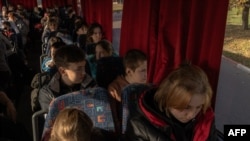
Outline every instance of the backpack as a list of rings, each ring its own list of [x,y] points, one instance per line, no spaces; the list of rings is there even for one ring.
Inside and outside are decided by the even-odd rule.
[[[40,104],[38,100],[38,97],[39,91],[42,87],[42,86],[50,82],[51,77],[50,73],[46,72],[42,72],[44,73],[39,73],[35,74],[35,75],[32,80],[31,82],[31,86],[33,89],[31,92],[31,108],[33,112],[38,111],[40,108],[41,110]]]

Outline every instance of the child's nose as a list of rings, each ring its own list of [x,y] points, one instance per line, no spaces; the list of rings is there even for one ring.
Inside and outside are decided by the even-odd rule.
[[[187,114],[187,119],[191,120],[191,119],[195,118],[197,112],[194,108],[193,110],[190,110]]]

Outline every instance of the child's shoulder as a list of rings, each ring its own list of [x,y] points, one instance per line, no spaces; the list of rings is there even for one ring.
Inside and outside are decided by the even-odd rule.
[[[122,87],[129,84],[126,80],[123,75],[118,75],[109,85],[109,87],[118,87],[116,86]]]
[[[117,135],[116,137],[115,133],[108,131],[106,131],[106,130],[94,127],[92,131],[91,137],[91,141],[104,141],[117,140]]]

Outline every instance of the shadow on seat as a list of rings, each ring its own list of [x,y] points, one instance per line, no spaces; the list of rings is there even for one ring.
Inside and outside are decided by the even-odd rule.
[[[103,57],[97,61],[97,66],[96,79],[98,86],[105,88],[107,88],[110,83],[119,75],[124,74],[124,72],[123,59],[120,57]]]
[[[127,125],[127,122],[130,116],[133,115],[134,111],[136,111],[137,105],[138,104],[137,100],[139,95],[145,91],[151,88],[152,86],[153,85],[139,84],[130,84],[122,90],[122,117],[121,115],[122,119],[122,134],[125,134],[126,129]],[[130,112],[129,110],[130,108]]]
[[[83,111],[92,119],[94,126],[109,132],[114,133],[115,131],[114,124],[111,111],[110,105],[108,97],[108,92],[106,89],[99,87],[95,87],[97,88],[92,88],[85,90],[78,91],[64,95],[61,96],[53,100],[50,105],[48,114],[46,118],[42,138],[46,140],[47,136],[50,131],[56,117],[59,112],[60,111],[65,108],[77,108]]]

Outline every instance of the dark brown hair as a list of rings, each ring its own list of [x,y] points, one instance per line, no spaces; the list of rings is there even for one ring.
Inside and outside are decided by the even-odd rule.
[[[140,63],[144,62],[142,61],[147,61],[147,57],[145,53],[140,50],[136,49],[132,49],[128,51],[127,52],[124,57],[124,68],[129,68],[133,70],[133,71],[140,66]]]
[[[85,54],[82,49],[81,49],[74,45],[67,45],[62,47],[57,50],[54,58],[55,63],[58,69],[60,67],[65,67],[67,68],[70,62],[71,63],[77,63],[85,60]]]

